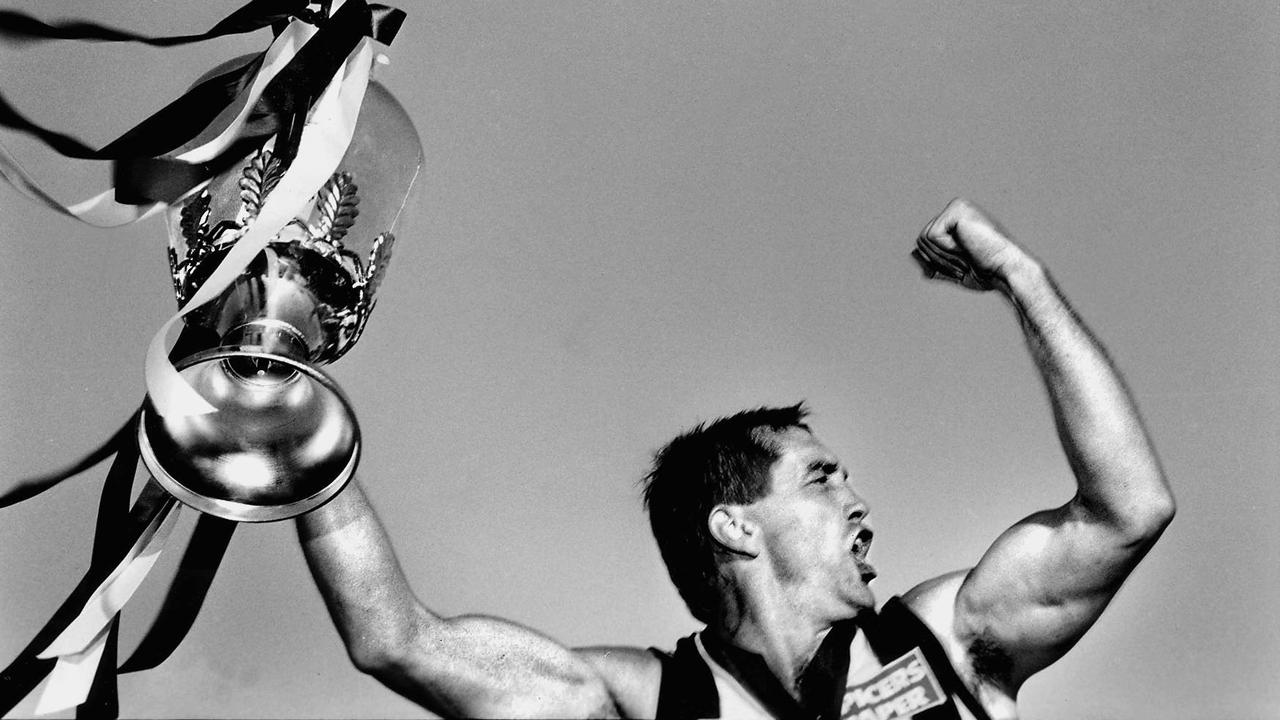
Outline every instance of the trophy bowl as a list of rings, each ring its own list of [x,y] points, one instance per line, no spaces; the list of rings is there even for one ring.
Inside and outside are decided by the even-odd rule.
[[[316,508],[337,494],[351,478],[359,458],[360,434],[353,407],[336,383],[318,368],[343,356],[359,339],[371,314],[403,217],[418,204],[423,151],[407,113],[382,86],[371,82],[363,100],[353,138],[337,169],[312,198],[217,297],[184,315],[187,326],[218,339],[216,346],[174,361],[182,378],[217,410],[203,415],[160,416],[150,401],[144,404],[138,434],[143,462],[160,484],[183,502],[203,512],[237,521],[259,522],[286,519]],[[197,291],[247,229],[289,166],[290,158],[268,143],[200,190],[170,207],[167,217],[170,239],[168,253],[176,300],[182,307]]]

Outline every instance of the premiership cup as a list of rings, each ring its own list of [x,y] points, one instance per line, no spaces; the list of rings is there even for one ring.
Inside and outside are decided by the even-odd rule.
[[[304,210],[286,224],[222,293],[184,316],[189,329],[217,338],[216,345],[173,362],[185,381],[217,410],[208,414],[161,416],[148,398],[138,425],[139,452],[147,469],[168,492],[199,511],[235,521],[260,522],[290,518],[316,508],[340,492],[352,476],[360,455],[360,431],[352,405],[339,386],[318,368],[341,357],[358,341],[373,309],[401,223],[420,201],[423,150],[408,114],[381,85],[369,83],[350,144],[338,167]],[[291,163],[288,151],[265,146],[168,210],[169,262],[179,307],[192,297],[250,225]]]

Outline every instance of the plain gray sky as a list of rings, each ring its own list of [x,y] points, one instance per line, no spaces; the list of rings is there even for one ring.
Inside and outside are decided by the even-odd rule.
[[[1074,488],[1013,315],[999,299],[924,281],[907,257],[917,230],[955,194],[981,202],[1047,264],[1127,375],[1181,502],[1175,523],[1078,648],[1026,686],[1021,707],[1029,719],[1265,718],[1280,715],[1280,631],[1272,607],[1280,597],[1276,251],[1280,154],[1277,134],[1280,18],[1274,2],[1083,2],[621,3],[405,3],[409,18],[379,75],[417,123],[427,158],[423,222],[402,232],[373,320],[358,347],[330,369],[355,401],[367,442],[360,473],[420,596],[441,613],[488,612],[525,623],[570,644],[618,643],[669,648],[696,627],[669,584],[646,525],[637,484],[654,449],[692,423],[763,403],[810,402],[816,431],[845,460],[871,504],[881,599],[975,560],[1001,530],[1031,511],[1067,500]],[[174,309],[159,220],[107,232],[82,226],[0,188],[0,485],[63,465],[103,440],[141,399],[144,346]],[[350,667],[286,523],[241,526],[198,623],[162,668],[120,680],[122,715],[137,717],[417,717],[421,711]],[[101,145],[158,108],[219,61],[266,47],[267,32],[180,49],[62,43],[0,48],[0,88],[14,105],[44,124]],[[0,511],[0,662],[9,662],[74,585],[87,565],[101,468],[35,500]],[[45,18],[82,17],[158,34],[208,28],[232,4],[9,2]],[[67,161],[12,131],[0,139],[56,195],[76,201],[110,184],[104,164]],[[125,648],[141,635],[180,554],[176,542],[125,614]]]

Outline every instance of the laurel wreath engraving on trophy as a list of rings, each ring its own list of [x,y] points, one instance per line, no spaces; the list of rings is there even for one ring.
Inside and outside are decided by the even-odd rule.
[[[310,227],[313,237],[326,237],[337,247],[354,223],[359,211],[358,187],[353,183],[350,173],[336,173],[317,194],[315,209],[318,220]]]
[[[243,171],[239,184],[241,198],[243,203],[236,219],[242,226],[257,216],[267,195],[275,188],[287,168],[271,151],[264,149],[255,154]]]
[[[359,214],[359,188],[351,172],[334,173],[317,193],[306,219],[294,218],[268,245],[277,252],[291,257],[305,255],[317,258],[339,271],[338,284],[352,291],[346,296],[329,294],[322,303],[322,322],[329,330],[330,338],[318,356],[330,361],[342,355],[359,338],[375,304],[377,292],[390,260],[394,234],[385,231],[375,236],[367,261],[348,249],[343,241],[354,230]],[[211,194],[206,188],[185,201],[180,210],[179,227],[187,249],[182,259],[171,246],[168,253],[176,300],[182,307],[214,270],[220,260],[257,217],[271,191],[275,188],[289,166],[265,148],[251,156],[238,181],[240,204],[233,219],[221,219],[212,226]]]

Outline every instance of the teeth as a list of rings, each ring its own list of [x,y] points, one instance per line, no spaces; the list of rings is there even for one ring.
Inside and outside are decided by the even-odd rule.
[[[869,542],[870,540],[869,533],[865,532],[859,532],[855,537],[853,541],[852,548],[854,552],[863,555],[869,548]]]

